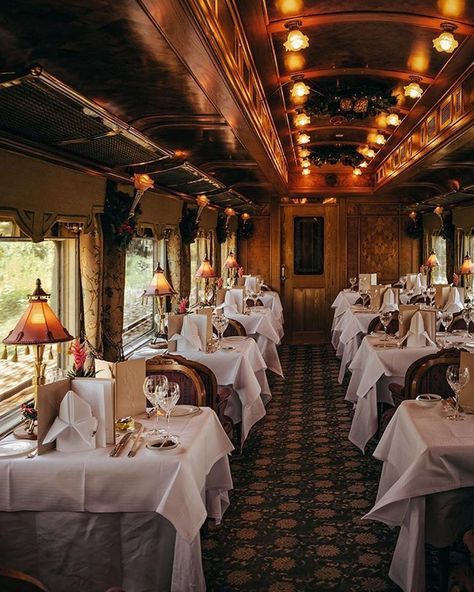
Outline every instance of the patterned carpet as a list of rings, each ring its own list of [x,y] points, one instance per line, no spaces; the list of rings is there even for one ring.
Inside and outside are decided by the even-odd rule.
[[[388,579],[388,569],[397,533],[378,523],[361,521],[361,517],[374,504],[381,465],[371,457],[371,448],[364,457],[347,439],[351,418],[351,408],[344,400],[344,387],[337,383],[339,363],[330,346],[282,346],[280,353],[286,380],[272,379],[273,399],[268,407],[267,416],[252,431],[241,458],[233,458],[231,462],[235,488],[231,498],[231,504],[220,526],[211,528],[203,537],[204,568],[209,591],[312,592],[335,590],[341,592],[396,591],[400,589]]]

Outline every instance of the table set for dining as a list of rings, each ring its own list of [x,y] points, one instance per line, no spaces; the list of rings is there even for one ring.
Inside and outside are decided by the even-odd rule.
[[[3,563],[20,570],[28,560],[31,572],[55,592],[77,589],[98,592],[119,584],[128,591],[149,590],[156,592],[201,592],[206,589],[201,559],[200,530],[207,517],[219,522],[229,504],[229,491],[233,488],[228,455],[235,449],[215,411],[209,407],[180,404],[180,384],[168,381],[165,375],[148,375],[146,360],[182,359],[203,365],[215,375],[218,386],[230,387],[231,394],[225,401],[225,415],[240,426],[240,444],[244,444],[252,427],[266,415],[265,407],[271,398],[267,369],[282,375],[277,348],[283,334],[283,313],[278,293],[269,292],[257,294],[263,306],[244,306],[240,312],[201,309],[185,315],[170,315],[178,330],[170,336],[165,350],[151,343],[135,351],[126,361],[114,364],[96,360],[97,378],[65,379],[39,387],[37,440],[16,440],[12,433],[0,442],[0,479],[4,485],[0,492],[0,553]],[[241,323],[249,334],[222,337],[222,333],[232,317]],[[68,557],[67,578],[57,557]],[[218,338],[212,336],[212,325],[218,331]],[[149,403],[155,407],[152,418],[148,407]]]

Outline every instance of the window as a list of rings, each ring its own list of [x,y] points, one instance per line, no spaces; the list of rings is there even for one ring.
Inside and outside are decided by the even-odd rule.
[[[320,217],[295,217],[294,222],[294,273],[298,275],[321,275],[324,271],[324,218]]]
[[[446,241],[443,237],[435,233],[431,235],[431,250],[435,251],[437,258],[439,262],[439,266],[434,267],[432,273],[432,277],[433,283],[438,284],[447,284],[448,282],[446,272]]]
[[[142,298],[143,293],[152,280],[156,262],[159,261],[162,267],[165,267],[164,252],[164,241],[156,241],[150,238],[138,238],[131,241],[128,247],[126,255],[125,287],[124,294],[124,312],[123,343],[124,347],[129,346],[136,340],[151,332],[154,326],[154,311],[155,303],[153,297]]]
[[[39,277],[46,292],[51,294],[50,305],[68,330],[73,335],[78,334],[77,319],[77,252],[75,240],[48,240],[38,243],[4,238],[0,238],[0,339],[4,339],[14,327],[27,306],[28,296],[35,289],[35,280]],[[2,354],[6,354],[6,359],[0,360],[0,416],[2,420],[0,429],[2,433],[5,423],[5,418],[11,414],[18,421],[18,406],[31,398],[31,380],[33,372],[33,351],[27,354],[24,347],[16,348],[17,361],[11,361],[15,353],[15,346],[9,346],[5,349],[2,344]],[[47,348],[44,356],[48,369],[58,367],[66,369],[68,363],[67,356],[68,344],[59,344]]]

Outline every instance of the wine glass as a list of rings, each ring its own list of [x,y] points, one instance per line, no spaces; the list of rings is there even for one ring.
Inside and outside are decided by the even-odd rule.
[[[459,412],[459,395],[461,391],[468,382],[470,377],[468,368],[461,369],[459,365],[449,365],[446,371],[446,378],[448,383],[455,395],[455,406],[454,413],[448,416],[449,420],[459,421],[464,419]]]
[[[470,331],[469,330],[469,326],[471,318],[471,307],[467,306],[462,310],[462,311],[461,315],[466,325],[466,333],[469,338],[471,337]]]
[[[225,318],[223,314],[214,313],[212,316],[212,322],[213,326],[216,330],[218,335],[218,348],[222,347],[221,346],[221,344],[223,329],[223,324],[222,319]]]
[[[360,293],[363,307],[366,308],[368,303],[369,295],[367,290],[361,290]]]
[[[453,320],[453,313],[444,311],[441,315],[441,324],[442,324],[444,328],[446,333],[448,332],[448,328],[451,324]]]
[[[145,396],[152,404],[155,411],[155,427],[147,432],[151,435],[161,435],[165,432],[158,428],[158,422],[159,417],[158,408],[158,395],[167,391],[169,387],[167,377],[164,375],[152,375],[146,377],[143,385],[143,389]]]
[[[166,418],[166,438],[172,437],[169,430],[169,422],[170,416],[172,411],[176,405],[180,397],[180,388],[178,384],[174,382],[169,382],[169,388],[165,391],[159,391],[157,398],[158,405],[165,414]]]
[[[429,304],[431,308],[432,306],[433,308],[435,299],[436,293],[436,288],[432,286],[427,289],[427,293],[429,298]]]
[[[383,341],[385,346],[385,343],[388,339],[387,329],[389,324],[392,319],[392,311],[384,310],[380,313],[379,318],[384,328],[385,335]]]
[[[354,290],[354,288],[357,282],[357,278],[355,277],[351,277],[349,278],[350,288],[353,292]]]
[[[474,323],[474,308],[471,307],[469,310],[469,314],[470,322]]]

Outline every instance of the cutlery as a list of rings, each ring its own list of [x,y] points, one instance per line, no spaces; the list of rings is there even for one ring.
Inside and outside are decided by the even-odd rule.
[[[28,454],[26,458],[29,459],[33,458],[37,455],[38,451],[38,448],[36,448]]]
[[[130,457],[134,457],[140,445],[141,441],[141,437],[144,430],[144,426],[142,425],[139,429],[137,433],[134,441],[130,451],[128,452],[128,456]]]
[[[119,456],[133,434],[133,432],[128,432],[117,444],[111,452],[109,456],[114,457]]]

